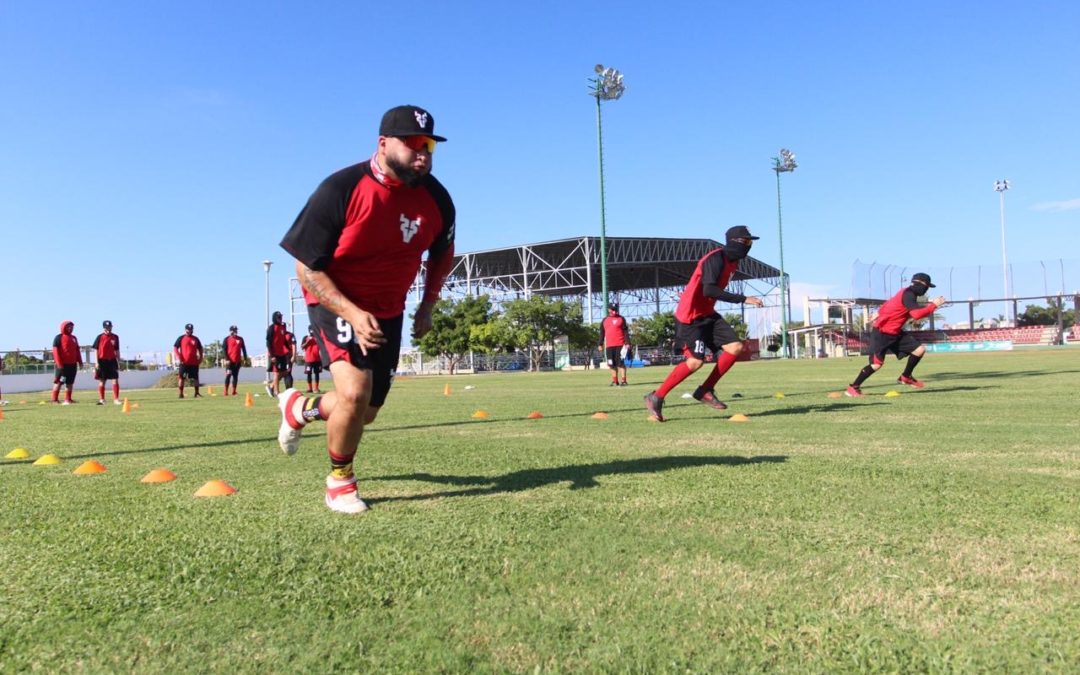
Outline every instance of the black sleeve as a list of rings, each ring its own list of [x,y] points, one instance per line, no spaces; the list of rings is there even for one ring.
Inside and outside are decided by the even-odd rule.
[[[456,228],[456,209],[447,190],[439,181],[429,174],[424,184],[432,196],[441,212],[443,223],[443,229],[439,236],[434,240],[428,250],[429,256],[436,256],[444,252],[454,243]]]
[[[242,358],[246,359],[248,356],[246,348],[246,344],[243,338],[238,338],[240,343]]]
[[[280,243],[281,247],[302,263],[312,270],[325,270],[329,265],[345,225],[347,207],[357,184],[368,171],[369,163],[365,162],[339,171],[322,182],[311,196]]]
[[[730,292],[720,287],[715,283],[719,278],[723,270],[725,260],[722,252],[709,256],[702,265],[702,291],[705,296],[726,302],[738,304],[746,301],[745,295]]]
[[[98,334],[100,335],[96,336],[92,344],[93,349],[98,349],[102,335],[103,334]]]
[[[174,344],[174,349],[180,349],[181,345],[181,341],[183,336],[179,336],[176,340]]]
[[[61,346],[61,335],[63,334],[57,334],[54,339],[54,341],[52,347],[57,348]]]
[[[274,323],[267,327],[266,336],[266,347],[269,349],[272,345],[273,331]]]
[[[915,292],[910,288],[904,290],[901,300],[904,307],[909,310],[914,310],[920,308]]]

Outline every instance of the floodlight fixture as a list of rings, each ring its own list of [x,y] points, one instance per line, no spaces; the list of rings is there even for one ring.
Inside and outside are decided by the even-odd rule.
[[[1006,239],[1005,195],[1005,191],[1011,188],[1010,182],[1006,179],[994,181],[994,189],[999,195],[999,201],[1001,232],[1003,263],[1003,277],[1006,307],[1006,315],[1007,317],[1011,306],[1012,310],[1013,323],[1015,326],[1016,316],[1016,305],[1009,302],[1010,293],[1008,273],[1008,265]]]
[[[773,169],[776,173],[777,187],[777,197],[778,219],[781,305],[781,354],[783,358],[788,358],[788,339],[787,326],[790,314],[790,308],[789,291],[784,266],[782,217],[780,179],[780,173],[793,172],[798,165],[794,154],[789,149],[783,148],[779,152],[779,157],[773,157]]]
[[[600,243],[601,282],[603,307],[605,311],[609,304],[606,252],[606,213],[604,179],[604,170],[601,101],[619,100],[625,91],[622,74],[616,69],[597,64],[593,69],[597,76],[589,80],[592,86],[589,93],[596,99],[599,164],[601,220]]]

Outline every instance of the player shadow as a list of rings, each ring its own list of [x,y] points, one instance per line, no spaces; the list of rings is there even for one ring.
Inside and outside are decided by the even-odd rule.
[[[996,371],[962,372],[947,371],[938,373],[937,371],[931,375],[929,381],[941,380],[972,379],[994,379],[1026,377],[1045,375],[1055,375],[1063,373],[1075,373],[1080,371],[1074,369],[1072,370],[1056,370],[1052,372],[1035,370],[1013,371]]]
[[[678,469],[707,466],[739,466],[764,463],[781,463],[786,461],[787,455],[746,457],[732,456],[684,456],[654,457],[589,464],[580,464],[557,467],[521,470],[498,476],[478,476],[438,475],[423,472],[371,477],[372,481],[421,481],[451,486],[476,486],[471,488],[394,497],[377,497],[365,500],[371,503],[402,501],[415,501],[453,497],[466,497],[519,492],[570,481],[572,490],[599,487],[598,476],[643,473],[656,473]]]
[[[150,448],[142,448],[101,452],[90,452],[79,454],[64,454],[60,457],[65,461],[71,460],[154,453],[176,450],[211,448],[247,444],[256,444],[276,447],[277,443],[276,436],[272,436],[199,443],[191,443]],[[30,466],[32,462],[25,460],[0,460],[0,469],[8,467],[21,465]]]
[[[852,401],[842,401],[838,402],[773,408],[759,411],[749,415],[754,418],[781,415],[798,415],[810,413],[833,412],[843,412],[853,409],[859,409],[871,406],[890,405],[884,401],[870,401],[862,400],[858,402]]]

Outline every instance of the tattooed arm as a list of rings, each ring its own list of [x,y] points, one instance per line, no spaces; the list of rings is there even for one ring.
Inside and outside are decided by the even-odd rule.
[[[312,270],[298,260],[296,266],[297,276],[303,288],[316,297],[321,305],[352,325],[354,334],[362,353],[367,355],[367,349],[379,347],[387,342],[376,319],[372,314],[363,310],[347,298],[325,272]]]

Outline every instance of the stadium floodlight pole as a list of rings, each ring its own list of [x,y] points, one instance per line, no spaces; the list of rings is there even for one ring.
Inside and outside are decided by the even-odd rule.
[[[1009,316],[1010,312],[1009,294],[1008,267],[1006,241],[1005,197],[1005,193],[1010,187],[1010,182],[1006,179],[999,181],[995,181],[994,188],[999,194],[999,199],[1001,231],[1003,262],[1003,274],[1006,308],[1005,317]],[[1015,312],[1013,312],[1013,323],[1015,324]]]
[[[795,156],[789,149],[781,149],[778,157],[773,158],[773,169],[776,173],[779,239],[780,283],[781,293],[781,312],[782,316],[781,335],[781,351],[783,359],[788,357],[788,343],[787,326],[789,313],[788,298],[788,291],[785,274],[783,248],[782,212],[781,205],[780,173],[793,172],[798,166],[795,160]]]
[[[264,260],[262,263],[264,268],[266,277],[265,292],[265,312],[266,310],[265,319],[265,323],[268,327],[270,323],[270,270],[273,263],[269,260]]]
[[[606,251],[606,218],[601,109],[601,101],[606,100],[610,101],[620,99],[624,92],[623,76],[617,69],[607,68],[599,64],[594,69],[597,76],[589,80],[592,85],[589,94],[596,99],[599,160],[600,194],[600,214],[601,218],[600,241],[601,282],[602,288],[603,306],[601,310],[601,315],[606,316],[609,302],[608,297],[608,285]]]

